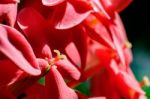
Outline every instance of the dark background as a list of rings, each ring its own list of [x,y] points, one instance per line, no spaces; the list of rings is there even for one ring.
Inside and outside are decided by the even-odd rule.
[[[149,0],[133,0],[133,2],[122,12],[120,14],[124,23],[128,36],[130,42],[131,41],[133,43],[133,47],[134,45],[137,46],[134,44],[140,44],[145,47],[145,48],[150,50],[150,45],[149,47],[150,41],[150,37],[149,39],[150,31],[150,5]]]

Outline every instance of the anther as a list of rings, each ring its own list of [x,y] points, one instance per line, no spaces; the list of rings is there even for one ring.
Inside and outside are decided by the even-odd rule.
[[[148,86],[149,87],[150,86],[150,82],[148,77],[146,76],[144,76],[142,81],[140,82],[140,86],[143,87]]]

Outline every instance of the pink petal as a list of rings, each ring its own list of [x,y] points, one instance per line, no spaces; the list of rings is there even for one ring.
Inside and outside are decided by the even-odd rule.
[[[66,29],[71,28],[81,23],[90,13],[91,12],[90,9],[84,8],[83,6],[83,8],[80,6],[75,5],[75,6],[72,4],[68,2],[66,2],[62,4],[57,7],[54,12],[52,17],[49,22],[50,22],[50,25],[55,25],[53,26],[57,29]]]
[[[43,5],[48,6],[55,6],[65,1],[66,0],[42,0]]]
[[[38,58],[37,61],[38,59],[39,66],[41,70],[42,74],[41,72],[41,76],[45,75],[48,71],[47,69],[49,68],[48,65],[49,67],[48,61],[44,59]]]
[[[39,75],[41,73],[39,69],[38,64],[35,57],[30,45],[29,44],[22,34],[21,33],[14,29],[10,27],[2,25],[0,25],[0,31],[1,29],[0,33],[1,31],[0,39],[1,43],[0,41],[0,51],[3,53],[13,62],[20,68],[26,72],[32,75]],[[30,65],[29,63],[30,61]]]
[[[81,66],[81,61],[79,53],[74,43],[72,42],[68,44],[65,49],[66,54],[64,55],[66,55],[70,58],[68,59],[71,59],[72,62],[78,66]],[[72,54],[72,52],[73,52],[73,53]]]
[[[80,73],[78,69],[70,62],[66,59],[62,59],[64,60],[60,60],[54,64],[57,65],[58,69],[61,73],[63,75],[66,77],[69,77],[70,79],[70,77],[76,80],[79,80],[81,74]]]
[[[129,48],[124,48],[124,47],[126,43],[127,42],[128,42],[127,36],[126,35],[126,31],[125,30],[122,22],[119,15],[117,14],[119,13],[115,13],[114,22],[116,25],[114,27],[116,31],[117,32],[114,32],[117,38],[120,43],[120,47],[121,45],[122,47],[124,51],[123,50],[124,54],[126,63],[126,65],[129,65],[132,61],[132,56],[131,49]]]
[[[124,48],[124,53],[126,66],[129,66],[131,63],[133,59],[133,58],[132,54],[131,49],[126,48],[125,50]]]
[[[114,28],[119,32],[115,32],[116,35],[118,39],[121,44],[122,47],[124,43],[128,41],[125,29],[121,19],[118,13],[115,12],[114,22],[115,24]]]
[[[1,20],[1,16],[2,18],[2,22],[3,20],[6,21],[9,25],[14,26],[16,20],[17,8],[17,3],[10,3],[8,4],[0,4],[0,22]]]
[[[111,33],[114,44],[116,48],[116,50],[120,59],[122,64],[123,64],[124,67],[125,65],[125,56],[124,55],[122,46],[119,45],[121,45],[116,35],[116,32],[120,32],[116,30],[118,29],[115,29],[113,25],[111,25],[110,28]]]
[[[111,37],[109,33],[109,32],[105,26],[106,22],[104,25],[98,18],[93,15],[89,15],[91,16],[87,17],[86,22],[85,21],[86,28],[90,37],[95,40],[102,44],[103,45],[109,48],[114,49],[114,45],[113,45]]]
[[[64,81],[62,77],[58,71],[56,67],[57,66],[52,66],[50,70],[48,75],[46,77],[46,87],[45,85],[47,92],[47,96],[51,99],[78,99],[77,95],[76,94],[73,89],[69,88]]]

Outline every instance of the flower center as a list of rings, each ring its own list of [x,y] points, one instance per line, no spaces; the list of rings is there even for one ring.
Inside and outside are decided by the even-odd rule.
[[[54,64],[60,60],[65,59],[66,59],[66,57],[63,53],[62,55],[59,50],[55,50],[53,51],[57,54],[56,55],[55,57],[50,59],[49,61],[47,58],[48,64],[47,68],[48,66],[47,71],[49,71],[50,67],[54,65]]]

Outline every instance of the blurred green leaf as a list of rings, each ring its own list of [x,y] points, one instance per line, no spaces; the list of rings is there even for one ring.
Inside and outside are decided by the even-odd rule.
[[[45,85],[45,77],[42,77],[42,78],[38,80],[38,83],[42,85]]]
[[[75,90],[77,90],[83,94],[87,96],[91,95],[90,94],[89,87],[89,81],[86,81],[80,84],[76,87],[75,86]]]

